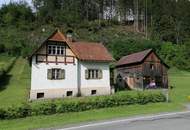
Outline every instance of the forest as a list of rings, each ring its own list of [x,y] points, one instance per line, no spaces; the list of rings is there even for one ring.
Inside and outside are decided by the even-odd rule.
[[[190,0],[32,0],[33,7],[28,5],[26,1],[14,2],[5,5],[5,4],[0,7],[0,53],[15,56],[21,56],[27,58],[35,48],[37,48],[45,39],[49,35],[57,28],[58,28],[65,33],[69,30],[72,30],[73,36],[76,40],[85,40],[102,42],[110,51],[117,61],[122,56],[149,48],[153,48],[165,61],[170,67],[175,67],[190,71],[190,13]]]

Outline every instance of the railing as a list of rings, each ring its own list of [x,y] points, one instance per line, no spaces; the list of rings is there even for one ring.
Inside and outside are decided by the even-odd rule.
[[[60,55],[51,55],[47,54],[49,55],[45,54],[37,54],[36,57],[36,63],[48,63],[46,64],[50,63],[54,63],[59,64],[57,63],[71,64],[75,64],[75,57],[73,56],[66,55],[68,56]]]

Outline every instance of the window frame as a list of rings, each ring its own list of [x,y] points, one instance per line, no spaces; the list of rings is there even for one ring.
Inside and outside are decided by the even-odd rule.
[[[48,45],[48,50],[47,48],[48,52],[48,55],[65,55],[66,51],[66,47],[63,45]]]
[[[103,78],[103,73],[101,69],[86,69],[85,75],[87,75],[87,77],[85,76],[87,80],[88,79],[88,80],[97,80],[97,79],[102,79]],[[86,74],[86,73],[88,73]],[[101,73],[101,74],[100,73]],[[99,74],[100,74],[100,75]]]
[[[65,78],[65,69],[57,68],[51,68],[53,69],[49,69],[46,71],[51,70],[50,74],[52,75],[47,79],[54,80],[64,80]],[[50,72],[47,72],[47,76],[48,78],[48,73]]]

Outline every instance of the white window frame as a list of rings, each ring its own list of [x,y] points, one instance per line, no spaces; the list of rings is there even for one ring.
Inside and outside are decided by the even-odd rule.
[[[61,73],[61,69],[52,69],[52,79],[55,80],[59,79]]]
[[[101,70],[99,69],[90,69],[86,70],[88,71],[88,79],[99,79],[99,72],[97,72]]]
[[[48,54],[50,54],[50,55],[65,55],[65,51],[67,51],[65,50],[65,46],[62,45],[48,45]],[[56,51],[54,52],[54,51]],[[54,49],[55,49],[55,50]],[[59,52],[59,53],[58,53]]]

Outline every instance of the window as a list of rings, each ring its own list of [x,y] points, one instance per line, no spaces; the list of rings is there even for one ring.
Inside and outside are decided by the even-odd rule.
[[[63,69],[48,69],[47,76],[48,79],[53,80],[58,80],[65,79],[65,70]]]
[[[66,95],[68,96],[72,96],[73,92],[71,91],[67,91]]]
[[[48,45],[48,54],[53,55],[64,55],[65,53],[65,47],[60,45]]]
[[[153,70],[154,70],[154,64],[150,64],[150,69]]]
[[[85,78],[88,79],[102,79],[102,70],[94,69],[88,69],[86,70],[85,71]]]
[[[96,90],[92,90],[91,93],[91,95],[96,95],[97,90],[96,92]]]
[[[37,93],[37,99],[42,98],[44,98],[44,93]]]

